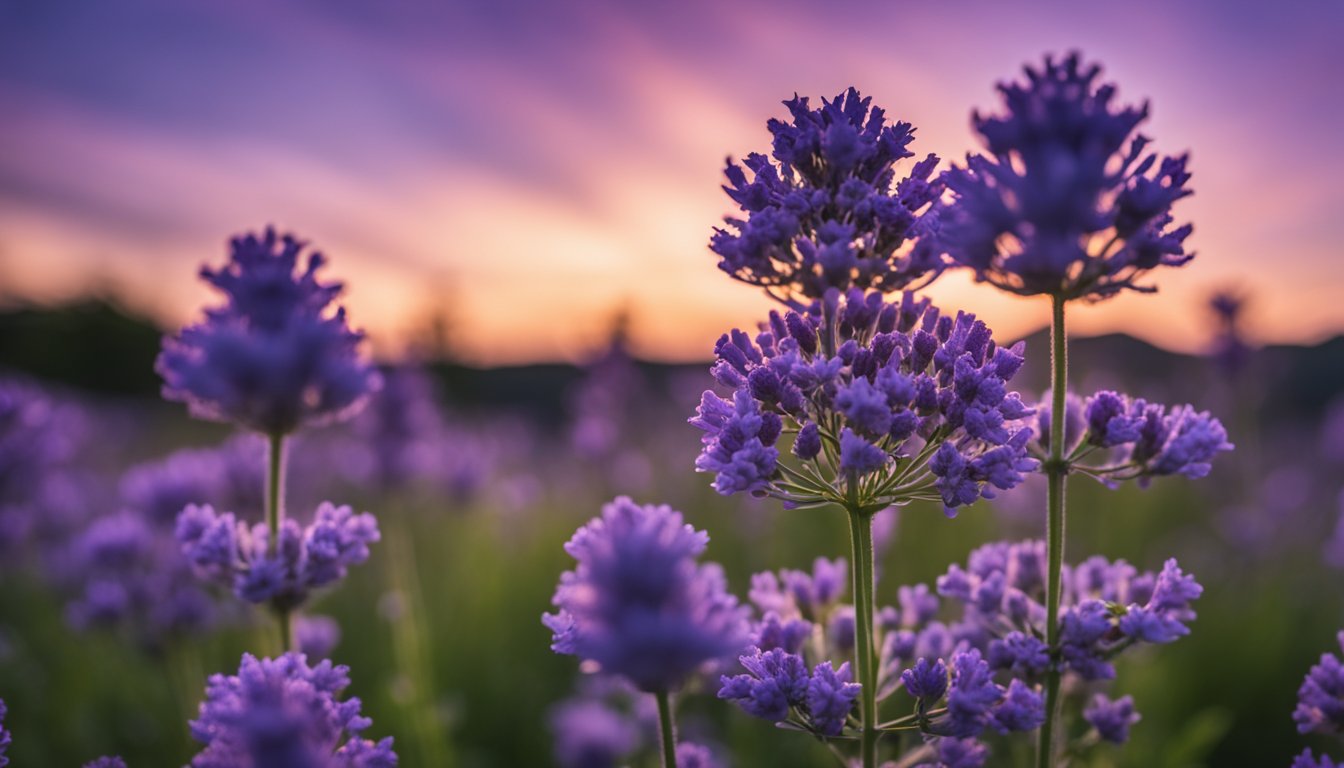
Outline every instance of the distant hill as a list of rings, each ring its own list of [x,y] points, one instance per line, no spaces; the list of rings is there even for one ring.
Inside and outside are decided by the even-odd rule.
[[[88,300],[57,308],[23,307],[0,310],[0,368],[93,392],[156,398],[161,383],[152,369],[163,332],[153,324],[100,300]],[[1072,384],[1086,391],[1107,385],[1152,398],[1203,402],[1202,393],[1221,384],[1210,362],[1201,357],[1170,352],[1122,333],[1070,340]],[[1265,406],[1265,416],[1308,419],[1344,393],[1344,335],[1314,346],[1275,345],[1258,351],[1243,374]],[[563,414],[566,397],[584,373],[580,368],[563,362],[482,368],[446,361],[431,366],[443,381],[447,396],[460,407],[517,407],[551,421]],[[1043,330],[1026,338],[1028,364],[1014,384],[1025,393],[1038,394],[1048,383],[1049,335]],[[708,387],[707,363],[685,364],[639,363],[647,378],[656,385],[665,385],[678,376],[702,375]]]

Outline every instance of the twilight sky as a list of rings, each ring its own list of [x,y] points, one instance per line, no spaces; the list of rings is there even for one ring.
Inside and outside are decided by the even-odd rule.
[[[467,359],[487,363],[580,357],[598,343],[616,310],[630,309],[637,352],[662,360],[706,359],[719,332],[763,317],[768,301],[718,272],[705,242],[730,203],[719,189],[724,157],[768,148],[765,119],[786,113],[779,102],[795,93],[830,97],[852,84],[918,131],[913,150],[957,159],[975,146],[968,126],[970,109],[997,110],[993,86],[1045,52],[1077,48],[1105,65],[1124,102],[1152,100],[1153,118],[1142,129],[1167,154],[1191,149],[1196,196],[1177,205],[1178,219],[1194,221],[1195,263],[1159,275],[1160,295],[1126,297],[1074,312],[1079,334],[1123,330],[1175,349],[1197,349],[1206,341],[1204,299],[1215,287],[1236,286],[1251,294],[1251,332],[1261,341],[1311,342],[1344,330],[1344,4],[1337,0],[1080,3],[827,3],[786,0],[651,2],[275,0],[17,0],[0,6],[0,296],[49,301],[102,289],[166,324],[183,323],[210,294],[194,277],[201,261],[221,262],[227,235],[273,222],[310,240],[332,258],[326,275],[346,279],[351,318],[388,352],[436,315],[447,318],[453,344]],[[930,290],[938,303],[977,311],[1007,340],[1045,323],[1045,303],[1009,298],[956,274]]]

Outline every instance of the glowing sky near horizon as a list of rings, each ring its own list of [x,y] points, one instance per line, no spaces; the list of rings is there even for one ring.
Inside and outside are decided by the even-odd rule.
[[[198,2],[7,2],[0,12],[0,297],[53,301],[101,290],[170,326],[190,319],[210,293],[194,279],[200,262],[222,260],[227,235],[271,222],[305,236],[332,258],[328,274],[346,280],[348,310],[383,352],[394,350],[434,315],[447,319],[452,345],[464,358],[483,363],[580,358],[599,343],[614,313],[629,310],[637,352],[668,361],[706,358],[720,331],[756,322],[768,305],[756,292],[721,275],[705,245],[712,226],[731,208],[719,188],[724,157],[768,147],[764,124],[790,95],[833,96],[851,83],[918,130],[915,150],[957,159],[975,146],[967,123],[971,108],[997,109],[993,86],[1045,52],[1077,48],[1104,64],[1123,101],[1152,100],[1153,118],[1143,129],[1165,153],[1191,150],[1196,196],[1178,205],[1179,217],[1195,222],[1195,263],[1157,276],[1161,294],[1125,297],[1074,312],[1077,333],[1126,331],[1171,348],[1194,350],[1207,341],[1205,299],[1213,289],[1235,285],[1251,295],[1249,331],[1263,342],[1311,342],[1344,330],[1344,185],[1344,45],[1344,4],[1323,0],[1276,4],[1242,2],[993,4],[952,1],[931,4],[770,2],[568,3],[522,0],[439,3],[345,0]],[[1042,304],[1008,297],[953,274],[930,290],[939,303],[975,310],[1007,339],[1031,331],[1046,320]]]

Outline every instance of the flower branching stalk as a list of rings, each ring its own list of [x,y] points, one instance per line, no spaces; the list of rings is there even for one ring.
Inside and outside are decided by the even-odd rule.
[[[1052,296],[1051,344],[1051,369],[1052,403],[1048,457],[1043,466],[1047,477],[1047,578],[1046,611],[1047,643],[1054,653],[1058,652],[1060,637],[1059,615],[1064,546],[1066,482],[1069,464],[1064,455],[1065,442],[1067,380],[1067,334],[1065,322],[1065,297],[1057,294]],[[1061,674],[1058,664],[1051,664],[1045,683],[1046,719],[1039,732],[1038,768],[1049,768],[1054,765],[1055,728],[1060,708],[1059,698]]]
[[[268,464],[265,518],[270,536],[269,549],[273,553],[279,545],[280,531],[285,515],[284,508],[285,436],[283,432],[273,432],[268,435]],[[291,608],[277,604],[274,608],[280,632],[281,652],[293,650],[293,612]]]

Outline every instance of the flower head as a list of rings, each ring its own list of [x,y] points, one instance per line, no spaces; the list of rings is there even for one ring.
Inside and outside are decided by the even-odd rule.
[[[288,653],[276,659],[260,659],[244,654],[237,675],[211,675],[198,718],[190,723],[192,737],[205,746],[192,760],[192,768],[262,768],[281,765],[293,768],[390,768],[398,763],[389,737],[376,743],[360,735],[372,722],[360,714],[360,701],[356,698],[339,701],[338,696],[349,684],[348,668],[323,661],[311,667],[302,654]]]
[[[965,164],[946,171],[942,177],[954,201],[940,213],[939,241],[955,264],[973,269],[978,278],[1005,290],[1024,295],[1051,294],[1067,298],[1105,298],[1124,290],[1153,291],[1135,281],[1158,266],[1181,266],[1194,257],[1182,246],[1192,229],[1190,225],[1173,226],[1172,204],[1190,194],[1186,156],[1162,157],[1145,151],[1150,140],[1134,131],[1148,117],[1148,106],[1116,106],[1114,85],[1098,83],[1101,67],[1083,63],[1076,52],[1059,61],[1047,56],[1041,68],[1025,67],[1026,81],[999,84],[1005,111],[997,115],[973,115],[973,124],[989,154],[969,156]]]
[[[616,768],[624,757],[635,750],[639,743],[639,732],[631,718],[598,700],[580,698],[563,702],[552,709],[549,716],[550,729],[553,733],[556,762],[562,768]]]
[[[1200,479],[1208,474],[1217,455],[1234,449],[1221,422],[1206,411],[1197,411],[1190,405],[1170,407],[1110,391],[1100,391],[1083,401],[1070,394],[1064,455],[1077,454],[1081,459],[1073,464],[1077,470],[1113,486],[1124,480],[1136,479],[1143,485],[1160,476],[1178,475]],[[1041,439],[1030,447],[1033,453],[1044,456],[1048,450],[1049,404],[1035,406],[1040,414]]]
[[[309,526],[302,526],[292,518],[286,518],[281,525],[276,546],[270,546],[271,535],[265,524],[248,525],[230,512],[218,513],[210,506],[190,505],[179,515],[175,534],[184,554],[199,578],[230,588],[243,600],[254,603],[269,603],[286,611],[302,604],[312,590],[329,585],[344,578],[350,566],[364,562],[369,557],[369,545],[380,540],[377,520],[368,512],[355,514],[349,506],[338,507],[323,501]]]
[[[0,698],[0,768],[3,768],[9,764],[9,760],[5,754],[12,741],[11,733],[4,728],[4,720],[7,713],[7,709],[4,701]]]
[[[187,403],[196,417],[231,422],[266,434],[284,434],[305,426],[340,419],[356,410],[379,383],[378,373],[357,353],[362,334],[349,329],[343,309],[328,310],[343,286],[319,281],[315,273],[326,261],[320,254],[310,254],[304,266],[299,263],[304,244],[289,235],[281,237],[269,228],[261,238],[251,234],[232,239],[230,261],[221,269],[202,268],[201,277],[226,296],[225,304],[206,310],[206,319],[165,340],[155,368],[164,379],[163,395],[168,399]]]
[[[907,292],[898,304],[854,289],[844,296],[834,289],[805,312],[774,313],[754,338],[737,329],[719,339],[712,373],[719,384],[734,390],[731,401],[707,390],[691,423],[705,432],[697,470],[716,473],[715,489],[725,495],[742,491],[775,496],[793,504],[848,503],[844,488],[851,484],[886,489],[858,500],[874,510],[917,499],[940,499],[949,510],[1015,486],[1037,463],[1026,455],[1031,432],[1022,422],[1030,412],[1006,385],[1022,366],[1021,347],[997,347],[986,324],[965,313],[947,316]],[[813,467],[806,475],[827,479],[821,484],[784,465],[776,442],[786,433],[794,433],[792,455]]]
[[[708,746],[684,741],[677,744],[676,751],[677,765],[681,768],[724,768],[724,764]]]
[[[1118,744],[1123,744],[1128,740],[1130,727],[1142,718],[1135,710],[1132,697],[1126,695],[1113,701],[1104,694],[1098,693],[1093,698],[1090,704],[1083,712],[1084,719],[1095,728],[1102,739]]]
[[[777,648],[765,651],[754,647],[739,660],[746,672],[735,676],[723,675],[718,695],[719,699],[732,700],[750,715],[777,722],[788,719],[790,711],[796,711],[814,732],[823,736],[839,736],[861,690],[861,686],[853,682],[848,661],[837,669],[829,662],[819,663],[810,673],[802,656]]]
[[[543,616],[543,621],[554,633],[552,649],[595,663],[603,672],[623,676],[644,691],[665,691],[677,688],[706,663],[731,657],[747,644],[746,611],[727,590],[722,570],[717,564],[695,562],[705,549],[709,536],[684,523],[681,514],[666,506],[639,505],[623,496],[604,506],[602,514],[578,530],[564,548],[579,564],[563,574],[552,601],[559,611]]]
[[[1305,749],[1302,753],[1295,758],[1290,768],[1341,768],[1344,764],[1334,761],[1328,755],[1322,754],[1318,759],[1314,756],[1310,749]]]
[[[1293,714],[1299,733],[1344,733],[1344,666],[1338,656],[1327,653],[1321,655],[1319,662],[1310,669],[1299,689],[1297,706]],[[1344,631],[1336,637],[1344,649]]]
[[[930,177],[939,160],[933,154],[913,166],[907,176],[897,178],[894,164],[915,154],[907,149],[915,130],[906,122],[887,123],[884,112],[852,88],[814,109],[805,96],[786,101],[792,121],[770,120],[767,126],[773,137],[772,155],[750,154],[741,164],[728,160],[724,190],[740,208],[742,217],[728,217],[724,229],[716,229],[709,246],[720,258],[719,268],[735,278],[765,288],[770,295],[796,305],[801,300],[820,298],[827,289],[855,287],[890,292],[932,280],[943,269],[941,260],[929,245],[906,245],[935,224],[924,216],[941,189]]]
[[[1196,617],[1191,604],[1202,595],[1202,587],[1170,559],[1159,573],[1141,572],[1123,560],[1109,561],[1098,556],[1064,569],[1059,646],[1053,650],[1040,639],[1046,637],[1045,582],[1045,550],[1041,541],[989,543],[972,552],[965,568],[954,564],[938,581],[939,594],[964,606],[958,632],[973,647],[986,649],[985,661],[994,670],[1007,670],[1026,680],[1039,680],[1057,657],[1061,669],[1089,681],[1113,678],[1112,656],[1136,642],[1167,643],[1189,633],[1188,623]]]

